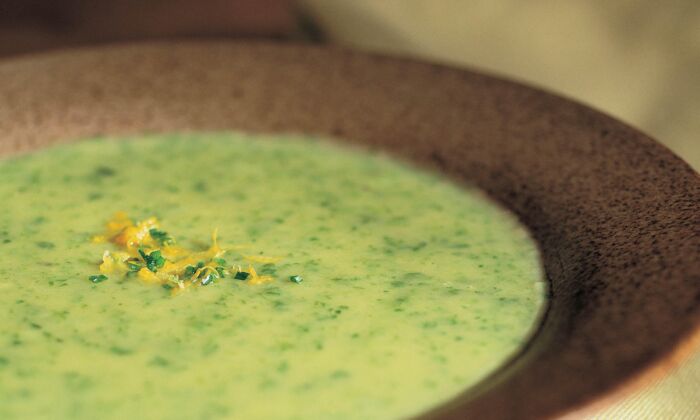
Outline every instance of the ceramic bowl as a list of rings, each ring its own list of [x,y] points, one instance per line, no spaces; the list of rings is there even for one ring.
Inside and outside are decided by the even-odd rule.
[[[689,352],[700,333],[700,178],[687,164],[647,136],[599,112],[552,94],[491,76],[431,64],[325,47],[256,43],[159,43],[77,50],[24,57],[0,63],[0,154],[10,154],[95,135],[231,129],[253,132],[298,132],[329,136],[383,150],[434,169],[457,181],[476,185],[513,212],[529,227],[541,248],[546,276],[550,284],[549,306],[539,330],[517,356],[475,388],[425,416],[439,418],[541,418],[581,412],[626,390],[641,386]]]

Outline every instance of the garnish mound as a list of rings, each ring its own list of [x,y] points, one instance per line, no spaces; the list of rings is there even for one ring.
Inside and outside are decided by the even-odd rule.
[[[117,212],[110,221],[106,223],[106,230],[104,234],[93,237],[94,243],[113,243],[118,250],[105,250],[99,267],[100,275],[89,277],[94,284],[108,279],[107,275],[115,274],[129,276],[136,275],[143,283],[161,285],[174,293],[178,293],[197,286],[207,286],[220,279],[229,278],[255,285],[273,281],[272,276],[258,275],[252,263],[275,264],[280,258],[261,256],[239,256],[249,265],[244,271],[240,265],[230,265],[223,257],[227,251],[244,247],[223,248],[218,244],[216,228],[212,234],[210,248],[200,251],[193,251],[179,245],[173,237],[165,231],[161,230],[157,219],[153,217],[134,223],[125,212]]]

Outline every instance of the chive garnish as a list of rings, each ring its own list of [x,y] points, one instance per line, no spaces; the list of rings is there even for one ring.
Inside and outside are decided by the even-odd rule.
[[[296,284],[300,284],[303,280],[303,278],[299,275],[293,275],[291,276],[290,277],[290,281],[296,283]]]
[[[105,275],[101,274],[97,275],[93,275],[89,276],[89,280],[93,283],[96,283],[94,284],[100,283],[108,279],[109,278]]]

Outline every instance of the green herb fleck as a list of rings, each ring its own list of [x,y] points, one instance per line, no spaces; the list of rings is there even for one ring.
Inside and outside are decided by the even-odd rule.
[[[195,266],[189,265],[185,268],[183,275],[185,276],[183,277],[191,278],[195,273],[197,269]]]
[[[290,281],[296,283],[296,284],[300,284],[303,280],[303,278],[299,275],[292,275],[294,276],[290,276]]]
[[[192,187],[194,191],[201,193],[203,193],[207,192],[208,188],[208,185],[203,181],[199,181],[195,183],[194,183]]]
[[[242,271],[240,271],[236,273],[234,277],[237,280],[245,280],[249,277],[250,273]]]
[[[337,370],[333,372],[330,377],[333,379],[344,379],[349,377],[350,375],[351,374],[347,371],[343,370]]]
[[[105,275],[101,274],[97,275],[93,275],[89,276],[89,280],[93,283],[96,283],[94,284],[100,283],[108,279],[109,278]]]
[[[142,267],[143,266],[139,263],[134,261],[127,261],[127,266],[130,272],[135,272],[139,271]]]
[[[106,166],[99,166],[95,168],[94,174],[97,176],[101,177],[105,177],[114,176],[116,172],[113,168]]]
[[[55,248],[55,244],[51,242],[45,241],[38,241],[40,242],[36,242],[36,245],[41,248],[46,249],[51,249]]]
[[[155,228],[149,229],[149,233],[153,239],[157,242],[162,245],[169,245],[174,243],[174,240],[167,232],[159,230]]]
[[[159,250],[152,251],[150,254],[146,254],[146,252],[142,249],[137,250],[141,256],[146,264],[146,267],[151,271],[155,273],[158,269],[163,267],[165,263],[165,258],[161,256],[161,251]]]
[[[125,356],[133,353],[133,350],[117,346],[113,346],[109,348],[110,352],[116,355],[123,356]]]
[[[287,361],[282,361],[277,367],[277,372],[282,373],[286,372],[289,368],[289,365]]]
[[[160,356],[154,356],[156,357],[152,358],[149,364],[155,366],[166,367],[170,365],[170,362],[166,359]]]
[[[226,260],[222,258],[213,258],[212,260],[216,263],[221,266],[226,266],[227,264]]]

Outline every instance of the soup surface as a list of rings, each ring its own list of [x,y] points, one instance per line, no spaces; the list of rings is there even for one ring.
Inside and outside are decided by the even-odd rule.
[[[0,162],[0,419],[54,418],[88,419],[123,418],[213,419],[218,418],[396,418],[418,414],[452,398],[498,367],[522,345],[536,324],[545,298],[536,246],[515,219],[475,192],[384,157],[300,136],[254,136],[226,133],[149,136],[132,139],[98,139],[60,146]],[[205,249],[213,228],[218,228],[222,245],[248,244],[246,252],[284,257],[277,265],[264,267],[274,280],[258,286],[227,278],[174,296],[162,287],[144,284],[134,277],[112,276],[97,285],[87,279],[97,272],[102,252],[112,245],[91,243],[115,211],[125,211],[136,219],[156,216],[181,243]],[[300,284],[289,281],[291,275],[304,276]]]

